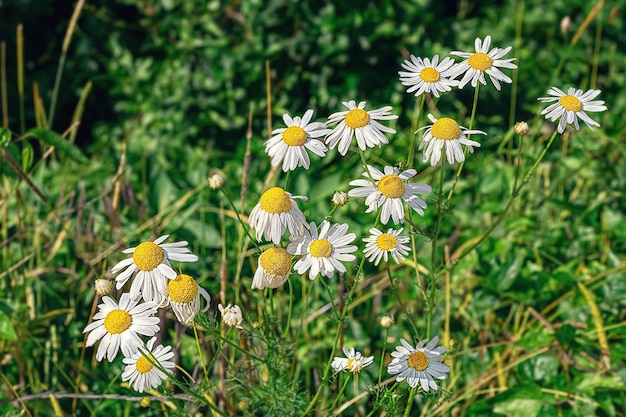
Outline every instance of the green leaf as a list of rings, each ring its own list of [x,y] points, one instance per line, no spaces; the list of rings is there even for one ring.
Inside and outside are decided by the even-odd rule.
[[[29,170],[32,165],[34,157],[34,152],[32,147],[28,141],[23,141],[22,146],[21,158],[22,170],[25,174]]]
[[[9,317],[4,312],[0,311],[0,339],[13,340],[13,341],[17,340],[17,335],[15,331],[14,327]]]
[[[595,395],[595,389],[600,389],[626,391],[626,385],[622,382],[618,376],[613,377],[596,374],[584,374],[577,386],[577,390],[588,393],[591,395]]]
[[[5,147],[10,143],[11,135],[11,131],[8,129],[4,128],[0,128],[0,146]]]
[[[519,341],[515,343],[516,347],[528,349],[535,349],[550,344],[555,339],[555,335],[553,331],[543,327],[541,328],[534,328],[526,332]]]
[[[28,131],[26,136],[34,137],[41,140],[67,154],[74,159],[84,163],[88,162],[88,160],[82,153],[78,147],[68,141],[56,132],[47,129],[37,128],[33,128]]]
[[[516,251],[515,259],[503,267],[501,271],[497,276],[497,283],[496,283],[498,291],[503,292],[508,290],[512,285],[515,280],[519,275],[519,273],[524,263],[525,257],[523,251]]]
[[[532,384],[528,384],[515,387],[496,397],[496,403],[493,409],[495,413],[516,417],[532,417],[538,415],[543,405],[541,389],[537,386]]]

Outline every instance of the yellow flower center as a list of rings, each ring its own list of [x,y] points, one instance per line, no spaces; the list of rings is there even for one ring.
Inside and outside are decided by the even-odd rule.
[[[279,187],[273,187],[264,192],[260,199],[260,205],[263,210],[271,214],[278,214],[287,212],[291,210],[291,202],[289,197],[283,189]]]
[[[481,52],[477,52],[470,56],[468,62],[469,66],[474,69],[483,72],[490,68],[491,68],[493,62],[491,58],[486,54]]]
[[[264,270],[271,275],[276,276],[283,276],[288,274],[291,269],[291,256],[284,248],[273,247],[275,248],[270,248],[263,252],[259,259],[259,263]]]
[[[397,238],[394,236],[390,234],[385,233],[377,237],[376,241],[377,245],[380,249],[385,251],[389,251],[395,248],[397,243]]]
[[[431,129],[431,132],[434,137],[439,140],[445,140],[443,141],[458,139],[461,134],[461,130],[459,124],[452,119],[448,118],[441,118],[434,123]]]
[[[163,249],[153,242],[144,242],[138,245],[133,253],[133,259],[136,266],[143,271],[153,271],[157,266],[163,262],[165,256]]]
[[[199,291],[198,289],[198,285],[192,277],[188,275],[182,274],[169,281],[168,286],[168,295],[171,300],[177,303],[191,303],[197,296]]]
[[[314,241],[310,244],[309,253],[313,256],[319,258],[326,258],[330,256],[333,250],[333,248],[329,241],[324,239],[319,239]]]
[[[345,121],[346,125],[352,129],[360,128],[365,126],[369,123],[370,117],[366,111],[362,109],[352,109],[347,113],[345,117]]]
[[[301,127],[297,126],[289,126],[283,133],[283,142],[290,146],[301,146],[306,142],[307,138],[307,133]]]
[[[398,175],[394,174],[389,174],[384,176],[377,182],[377,188],[385,197],[390,198],[397,198],[401,197],[404,193],[405,188],[403,183],[401,179]]]
[[[425,370],[428,366],[429,362],[428,358],[422,351],[417,351],[410,354],[407,360],[408,366],[416,370],[417,371],[421,371]]]
[[[116,309],[108,313],[104,320],[104,326],[107,332],[111,334],[119,334],[125,331],[130,327],[132,322],[132,318],[128,312],[120,309]]]
[[[136,368],[139,373],[144,374],[149,372],[153,367],[153,365],[148,361],[146,357],[142,356],[137,360],[136,364]]]
[[[351,371],[352,369],[352,367],[356,359],[354,358],[349,358],[347,362],[347,369]]]
[[[582,110],[582,104],[580,100],[576,97],[572,95],[565,95],[559,99],[559,103],[563,106],[564,109],[569,111],[578,112]]]
[[[420,75],[421,79],[425,82],[432,83],[439,81],[440,77],[440,74],[436,69],[427,67],[421,70]]]

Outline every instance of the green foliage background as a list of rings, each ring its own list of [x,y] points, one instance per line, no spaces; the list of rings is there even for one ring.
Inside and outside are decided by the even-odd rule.
[[[519,66],[515,113],[510,112],[512,86],[481,88],[475,128],[488,131],[480,149],[469,158],[441,234],[453,253],[482,234],[509,198],[515,167],[511,127],[513,121],[528,120],[534,130],[524,144],[524,160],[534,160],[551,129],[538,115],[538,99],[551,86],[601,89],[609,111],[593,116],[603,127],[558,139],[525,194],[492,236],[452,271],[452,337],[457,342],[455,386],[450,387],[452,415],[572,416],[625,415],[624,281],[626,163],[623,157],[626,72],[624,5],[609,0],[572,48],[569,43],[597,2],[575,0],[479,1],[206,1],[146,0],[90,1],[85,4],[68,50],[53,129],[61,134],[68,127],[85,83],[92,83],[75,141],[87,162],[58,145],[53,155],[42,157],[56,138],[24,137],[19,124],[15,28],[24,24],[26,126],[43,128],[36,121],[32,86],[36,81],[46,109],[50,104],[58,58],[74,4],[68,1],[0,0],[0,39],[6,42],[9,131],[1,144],[45,196],[46,203],[1,159],[0,344],[4,399],[45,392],[134,393],[119,384],[120,364],[97,364],[84,349],[82,330],[88,321],[94,297],[92,283],[121,258],[116,251],[164,231],[189,242],[202,261],[185,268],[215,297],[209,316],[216,310],[222,249],[235,261],[239,244],[236,233],[221,231],[233,219],[220,217],[221,197],[204,186],[211,167],[225,172],[230,193],[239,197],[249,113],[251,117],[251,175],[245,213],[249,213],[262,189],[269,162],[262,149],[268,136],[266,67],[269,63],[272,124],[280,128],[282,113],[299,114],[313,107],[319,120],[340,109],[342,100],[366,100],[373,108],[391,104],[400,118],[392,124],[398,132],[378,156],[389,163],[406,160],[415,99],[405,93],[396,76],[402,62],[410,53],[421,57],[473,49],[474,38],[492,35],[494,45],[511,46]],[[295,347],[260,330],[263,346],[289,346],[284,353],[271,358],[275,386],[267,392],[234,386],[232,394],[256,406],[238,413],[295,415],[305,407],[315,376],[329,355],[328,316],[322,316]],[[418,336],[423,305],[406,269],[394,270],[393,286],[366,288],[351,312],[344,342],[380,355],[383,334],[377,322],[380,315],[394,313],[397,323],[389,334],[397,338]],[[356,153],[342,159],[332,151],[326,159],[313,161],[311,171],[297,170],[291,178],[295,194],[310,196],[306,216],[318,220],[330,211],[329,196],[363,171]],[[145,410],[132,401],[58,399],[66,414],[162,415],[157,404]],[[227,264],[227,277],[242,276],[226,290],[253,318],[260,309],[262,294],[249,291],[255,252],[250,250],[239,274],[236,261]],[[468,121],[473,91],[466,87],[430,104],[430,111]],[[363,215],[362,201],[353,201],[333,219],[348,223],[359,236],[371,228],[373,217]],[[198,362],[190,335],[176,325],[169,336],[178,341],[182,365],[190,371]],[[318,288],[309,307],[294,301],[295,311],[305,316],[330,301],[324,291]],[[32,415],[49,415],[50,399],[46,397],[26,403]],[[298,359],[299,386],[285,376],[294,354]],[[4,401],[0,405],[7,415],[19,415],[21,408]],[[514,44],[518,12],[523,18],[520,45]],[[420,182],[434,182],[432,171],[421,165]],[[571,16],[571,28],[563,34],[558,26],[564,16]],[[360,376],[370,384],[376,383],[377,369]],[[419,259],[429,259],[429,243],[423,241]],[[122,201],[113,210],[116,181]],[[426,227],[434,222],[434,209],[423,219]],[[600,347],[600,334],[607,338],[609,352]],[[125,154],[124,176],[115,176]],[[420,405],[431,410],[437,407],[423,399]],[[598,53],[594,55],[597,34],[602,37]],[[173,415],[191,413],[180,405]],[[288,400],[293,400],[293,409],[281,408]],[[434,328],[443,329],[442,313]],[[295,277],[294,294],[302,289]],[[380,273],[372,266],[366,276]],[[443,313],[443,291],[438,310]]]

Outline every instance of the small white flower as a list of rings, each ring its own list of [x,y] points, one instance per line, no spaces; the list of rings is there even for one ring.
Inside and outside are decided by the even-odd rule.
[[[486,36],[483,43],[479,37],[475,41],[475,53],[467,53],[455,51],[450,54],[467,59],[458,64],[451,70],[449,75],[454,78],[461,74],[465,74],[460,81],[458,86],[461,90],[470,80],[473,88],[477,87],[479,80],[481,84],[486,85],[485,74],[489,75],[491,81],[498,91],[501,89],[500,82],[511,83],[511,78],[504,74],[499,68],[515,69],[518,66],[512,63],[516,58],[506,59],[501,59],[511,51],[512,47],[503,48],[494,48],[490,51],[491,36]]]
[[[546,102],[556,102],[545,108],[541,113],[549,120],[554,122],[559,118],[558,131],[561,135],[565,130],[566,125],[574,123],[575,129],[579,130],[578,117],[592,130],[594,126],[600,128],[600,124],[589,117],[586,112],[600,112],[608,110],[603,100],[594,100],[602,91],[592,89],[585,92],[581,89],[569,88],[567,94],[556,87],[552,87],[547,92],[551,97],[538,98],[539,101]]]
[[[264,251],[259,258],[258,263],[258,267],[253,278],[252,289],[276,288],[285,283],[289,276],[291,269],[291,255],[285,249],[278,247],[273,247]]]
[[[376,265],[383,259],[387,263],[389,254],[397,264],[410,252],[410,247],[405,245],[411,239],[407,236],[398,236],[403,232],[403,228],[396,230],[391,228],[385,233],[375,228],[370,228],[370,237],[362,239],[367,243],[364,250],[364,254],[368,260]]]
[[[189,275],[181,274],[168,282],[167,297],[166,302],[161,307],[167,306],[169,304],[174,312],[179,322],[187,326],[191,325],[195,317],[200,310],[200,296],[204,297],[206,304],[202,312],[207,312],[210,302],[210,297],[207,291],[198,285],[196,281]]]
[[[358,373],[364,368],[370,365],[373,361],[374,356],[364,357],[360,352],[356,352],[354,348],[348,350],[344,346],[343,351],[346,357],[347,358],[335,357],[331,364],[332,369],[336,372],[343,371],[348,371],[354,374]]]
[[[122,381],[127,381],[138,393],[146,392],[161,385],[163,381],[168,379],[167,375],[151,363],[146,356],[167,370],[172,371],[175,367],[175,363],[169,360],[174,357],[171,346],[165,346],[159,345],[154,348],[153,347],[156,342],[156,337],[153,337],[146,345],[147,349],[141,347],[131,355],[123,359],[123,363],[127,365],[122,375]]]
[[[366,213],[375,211],[382,206],[381,221],[385,225],[391,217],[395,225],[404,221],[404,209],[402,202],[404,201],[420,215],[424,215],[423,209],[427,208],[426,203],[414,194],[430,193],[431,189],[429,185],[417,183],[405,184],[404,182],[416,175],[416,170],[410,169],[400,173],[396,167],[386,166],[382,172],[372,166],[368,165],[368,170],[362,175],[368,178],[367,180],[359,179],[351,181],[349,184],[356,187],[349,191],[348,195],[356,197],[367,197],[365,203],[368,207]]]
[[[275,129],[272,133],[274,136],[265,143],[266,151],[271,158],[272,165],[277,166],[282,163],[282,170],[285,172],[293,170],[299,166],[303,166],[306,170],[310,167],[310,162],[307,149],[319,156],[324,157],[327,150],[326,146],[322,140],[316,139],[327,135],[331,130],[326,128],[324,123],[318,122],[310,122],[311,118],[313,114],[313,110],[307,110],[301,119],[298,115],[292,119],[288,114],[283,114],[283,120],[288,128]]]
[[[172,268],[169,259],[180,262],[196,262],[199,258],[191,253],[187,247],[188,242],[184,241],[162,244],[170,235],[164,235],[152,242],[144,242],[135,247],[123,250],[124,254],[132,254],[132,257],[119,262],[112,269],[112,273],[116,273],[124,269],[116,278],[117,283],[116,288],[120,290],[136,270],[137,272],[130,289],[130,294],[133,299],[142,296],[145,301],[155,301],[158,305],[166,298],[167,288],[167,281],[176,277],[177,273]]]
[[[222,316],[223,323],[231,327],[236,327],[240,329],[243,327],[241,325],[243,321],[242,312],[238,305],[234,305],[228,304],[228,307],[224,307],[219,303],[218,308]]]
[[[401,338],[401,346],[397,346],[395,351],[391,353],[393,360],[388,366],[388,373],[392,375],[398,375],[396,379],[399,383],[406,379],[408,384],[413,388],[417,387],[418,382],[426,393],[430,389],[437,390],[438,386],[433,377],[442,380],[447,378],[447,374],[450,370],[448,366],[442,363],[444,358],[443,354],[446,350],[445,346],[435,347],[438,342],[438,337],[434,337],[427,345],[427,339],[420,341],[415,348],[405,340]]]
[[[358,147],[362,150],[382,144],[387,144],[388,140],[383,132],[392,133],[397,133],[394,129],[382,125],[376,120],[390,120],[398,118],[399,116],[388,113],[392,108],[390,105],[379,109],[367,111],[364,110],[366,103],[365,101],[360,102],[357,108],[355,100],[348,101],[342,104],[350,110],[337,112],[329,116],[328,124],[338,124],[326,138],[326,142],[332,150],[339,144],[338,151],[342,156],[346,154],[350,146],[353,137],[356,136]]]
[[[335,271],[346,272],[346,267],[340,262],[351,262],[357,258],[350,253],[357,251],[357,246],[349,245],[357,236],[353,233],[346,234],[348,228],[348,224],[337,224],[331,225],[327,220],[321,222],[319,234],[314,222],[310,222],[310,231],[305,231],[304,235],[294,236],[291,237],[291,242],[288,246],[287,251],[294,255],[306,255],[294,264],[294,268],[300,275],[309,270],[309,279],[312,280],[319,274],[329,278],[333,276]]]
[[[96,360],[100,361],[106,356],[109,362],[113,361],[121,347],[124,356],[131,356],[143,343],[137,334],[152,336],[159,331],[159,317],[150,317],[157,312],[155,302],[145,302],[138,305],[139,300],[132,297],[127,293],[122,293],[118,306],[115,300],[108,296],[102,298],[103,303],[99,305],[99,311],[94,315],[92,323],[86,326],[83,333],[91,332],[87,338],[86,347],[92,346],[98,340],[102,339],[96,353]]]
[[[400,81],[403,85],[409,87],[406,92],[410,94],[414,92],[416,97],[420,96],[425,93],[429,93],[438,98],[440,92],[449,92],[454,87],[458,86],[459,81],[450,79],[450,75],[455,63],[453,59],[448,57],[444,58],[441,63],[438,63],[439,56],[435,54],[431,61],[427,58],[421,59],[410,54],[410,61],[406,60],[401,66],[409,72],[399,71]]]
[[[423,139],[419,146],[419,150],[425,149],[423,158],[423,162],[427,162],[430,159],[431,166],[436,166],[441,158],[441,151],[444,146],[449,165],[455,162],[462,162],[465,158],[463,150],[461,145],[466,145],[471,154],[473,151],[473,147],[478,147],[482,146],[478,142],[468,139],[467,135],[478,134],[487,134],[479,130],[469,130],[462,126],[452,119],[448,118],[443,118],[437,119],[429,113],[428,118],[434,124],[423,127],[417,130],[426,129],[423,135]]]
[[[303,228],[307,228],[308,225],[294,198],[306,200],[307,198],[303,196],[293,196],[279,187],[273,187],[263,193],[258,204],[253,209],[249,217],[249,224],[256,232],[257,241],[262,241],[264,234],[266,239],[270,239],[274,244],[279,244],[282,236],[287,227],[291,235],[299,234]]]

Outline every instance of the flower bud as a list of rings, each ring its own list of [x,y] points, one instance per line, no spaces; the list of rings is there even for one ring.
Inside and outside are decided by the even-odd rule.
[[[385,316],[380,319],[380,324],[383,328],[387,328],[391,327],[394,323],[394,320],[392,316]]]
[[[562,34],[566,34],[568,31],[571,24],[571,20],[570,16],[566,16],[561,20],[560,25],[560,29],[562,33]]]
[[[523,136],[528,135],[528,134],[530,130],[529,125],[524,121],[520,122],[519,122],[514,125],[514,129],[515,133],[521,136]]]
[[[209,185],[211,189],[216,190],[220,188],[224,185],[225,179],[224,175],[220,172],[216,170],[211,170],[208,177]]]
[[[331,201],[337,206],[343,206],[347,203],[348,199],[348,197],[346,193],[342,191],[336,191],[333,195]]]
[[[94,284],[96,293],[100,296],[104,296],[110,294],[112,290],[113,286],[113,282],[107,279],[97,279]]]
[[[224,307],[219,303],[218,308],[222,316],[222,321],[227,325],[233,327],[241,328],[241,324],[243,320],[241,309],[238,305],[234,305],[228,304],[228,306]]]

